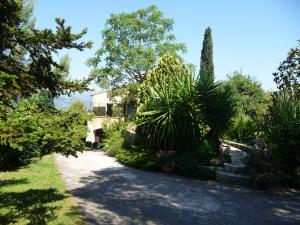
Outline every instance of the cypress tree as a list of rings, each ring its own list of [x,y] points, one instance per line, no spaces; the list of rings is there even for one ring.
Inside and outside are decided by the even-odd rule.
[[[214,73],[213,54],[213,46],[211,32],[211,28],[209,27],[207,28],[206,28],[204,36],[203,45],[201,53],[200,66],[200,74],[205,74],[214,77]]]

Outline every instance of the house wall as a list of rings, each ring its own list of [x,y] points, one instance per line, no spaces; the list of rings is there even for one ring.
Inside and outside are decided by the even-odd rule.
[[[104,124],[110,124],[115,123],[121,121],[125,120],[124,119],[120,117],[96,117],[89,121],[88,122],[88,134],[85,140],[93,143],[97,140],[95,140],[94,130],[96,130],[102,128]]]
[[[117,117],[97,116],[95,118],[89,121],[88,122],[87,127],[88,125],[88,134],[86,138],[86,141],[95,142],[95,136],[94,131],[98,129],[101,129],[105,123],[111,124],[112,123],[118,122],[124,118]],[[116,97],[114,101],[110,100],[106,91],[102,91],[104,92],[99,92],[92,95],[92,108],[95,107],[105,107],[107,111],[107,104],[121,103],[121,97]]]
[[[107,107],[107,104],[120,103],[121,101],[121,97],[115,97],[115,101],[111,101],[108,96],[107,92],[100,92],[98,93],[97,93],[93,95],[92,94],[93,107],[99,107],[99,106],[103,107],[103,106]]]
[[[92,97],[93,103],[93,107],[100,107],[98,106],[104,107],[102,106],[106,107],[107,105],[108,104],[112,102],[108,99],[107,92],[101,92],[103,93],[98,93],[93,95]]]

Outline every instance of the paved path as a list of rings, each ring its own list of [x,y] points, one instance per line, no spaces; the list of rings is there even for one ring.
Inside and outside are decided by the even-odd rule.
[[[112,158],[106,156],[101,152],[85,152],[80,154],[78,158],[71,157],[67,158],[57,155],[56,160],[68,188],[75,197],[82,212],[85,216],[88,224],[135,224],[150,225],[154,224],[179,225],[265,225],[300,224],[300,193],[292,190],[285,192],[277,193],[257,191],[240,187],[226,186],[212,182],[191,180],[159,173],[146,172],[125,167],[119,164]]]
[[[231,164],[235,166],[244,166],[243,160],[248,154],[245,152],[235,147],[231,146],[230,145],[230,149],[229,153],[231,157]]]

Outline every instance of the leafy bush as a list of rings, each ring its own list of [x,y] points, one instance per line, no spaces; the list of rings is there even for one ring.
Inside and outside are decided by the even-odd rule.
[[[116,123],[109,126],[105,126],[104,130],[106,133],[106,137],[103,142],[103,148],[104,152],[110,156],[114,157],[121,163],[128,166],[137,168],[145,170],[159,170],[163,163],[161,158],[157,157],[157,154],[147,146],[145,146],[144,137],[142,136],[138,138],[135,145],[129,144],[125,142],[124,137],[124,132],[129,124],[121,121],[120,123]],[[207,141],[204,141],[200,144],[192,151],[181,152],[175,155],[172,153],[172,158],[176,163],[176,169],[177,173],[183,176],[206,179],[215,179],[215,172],[204,166],[208,165],[212,155],[211,151],[211,147]],[[169,156],[166,160],[170,160]]]
[[[277,72],[274,73],[274,80],[279,90],[272,95],[272,100],[267,113],[264,117],[262,129],[263,130],[264,146],[265,151],[254,152],[250,154],[245,163],[249,171],[253,178],[255,185],[263,188],[267,188],[273,185],[275,181],[280,181],[285,185],[300,185],[300,113],[299,70],[300,57],[299,56],[299,48],[290,49],[287,59],[283,61],[279,67]]]
[[[185,65],[179,58],[172,56],[174,55],[165,54],[160,58],[158,63],[147,75],[142,85],[142,92],[147,92],[151,86],[156,85],[162,81],[162,80],[167,81],[171,81],[173,78],[174,74],[188,74],[191,72],[187,65]]]
[[[15,158],[15,162],[19,161],[23,163],[27,162],[31,157],[38,156],[40,157],[50,153],[56,152],[66,156],[71,155],[76,155],[76,151],[81,151],[86,149],[84,139],[87,133],[87,128],[86,123],[92,116],[86,109],[84,105],[77,103],[65,112],[52,108],[46,110],[40,107],[35,96],[26,100],[21,101],[17,104],[15,109],[9,111],[5,120],[0,120],[0,129],[1,147],[7,151],[13,150],[13,153],[4,154],[0,157],[5,157],[13,154]]]
[[[109,130],[109,134],[108,132],[107,134],[105,130],[105,137],[102,144],[102,149],[110,156],[115,157],[123,148],[124,141],[123,132],[119,130],[114,130],[116,131]]]
[[[106,137],[109,137],[113,135],[113,134],[117,134],[122,135],[125,131],[127,128],[129,124],[130,123],[126,122],[120,121],[121,122],[110,123],[112,124],[108,123],[104,123],[103,126],[103,130],[105,134]]]
[[[118,161],[125,165],[132,167],[139,168],[145,170],[157,170],[158,168],[155,156],[151,151],[152,150],[137,148],[134,145],[132,148],[121,151],[115,156],[118,160]]]
[[[128,166],[138,168],[145,170],[157,170],[158,168],[155,155],[150,149],[145,148],[141,146],[129,145],[125,143],[124,136],[124,132],[129,124],[125,122],[118,122],[120,123],[115,123],[109,126],[104,126],[104,130],[106,137],[103,142],[103,148],[104,152],[110,156],[114,157],[121,163]]]
[[[300,177],[298,172],[300,167],[300,100],[300,96],[293,95],[286,92],[282,92],[274,95],[272,104],[269,109],[269,112],[265,119],[264,128],[264,135],[266,147],[268,153],[272,158],[278,167],[278,169],[284,172],[285,177],[288,182],[300,184]]]
[[[40,155],[39,149],[34,148],[32,149],[25,148],[22,152],[16,149],[10,148],[12,147],[0,145],[0,170],[12,170],[17,168],[18,166],[25,165],[30,162],[30,160],[34,157],[39,157]]]
[[[222,82],[222,85],[227,86],[232,90],[233,96],[236,102],[237,113],[232,124],[229,129],[225,134],[226,138],[240,142],[247,142],[255,137],[255,133],[261,131],[261,127],[259,126],[264,115],[266,114],[269,102],[270,102],[270,94],[264,91],[260,83],[248,75],[246,75],[241,72],[236,71],[227,76],[227,80]]]
[[[210,163],[210,161],[213,155],[213,148],[211,144],[206,140],[203,140],[195,149],[194,151],[196,155],[195,156],[198,160],[201,165],[209,165]]]
[[[266,190],[277,184],[279,184],[280,180],[280,175],[275,167],[272,162],[271,159],[265,151],[261,150],[254,150],[256,151],[251,151],[245,159],[244,157],[244,162],[246,167],[246,171],[251,175],[253,186],[259,189]]]
[[[121,106],[113,106],[112,109],[112,116],[115,117],[123,117],[124,116],[123,109]]]
[[[171,162],[175,160],[175,156],[176,152],[171,150],[165,149],[161,150],[156,153],[157,160],[158,158],[158,164],[161,168],[162,167],[167,163]]]
[[[177,173],[183,176],[196,178],[207,179],[215,179],[216,175],[215,171],[206,166],[210,166],[210,161],[212,157],[212,146],[209,145],[207,141],[204,141],[200,144],[199,144],[195,150],[181,153],[177,154],[176,159],[176,169]]]
[[[86,147],[91,148],[92,148],[93,143],[90,141],[86,141],[85,144]]]
[[[99,149],[101,146],[101,144],[97,142],[93,142],[95,143],[92,143],[92,149]]]
[[[178,174],[184,176],[188,177],[205,179],[206,180],[211,179],[215,179],[216,175],[216,172],[208,167],[200,165],[198,160],[193,152],[187,152],[185,153],[184,153],[179,156],[178,157],[176,161],[176,170]]]
[[[67,155],[76,155],[76,150],[81,150],[84,145],[83,139],[87,132],[85,123],[82,115],[74,110],[66,112],[59,111],[54,109],[53,96],[57,96],[61,94],[70,94],[75,92],[88,90],[90,79],[77,80],[73,80],[68,77],[69,69],[68,58],[64,56],[60,62],[58,62],[54,53],[63,49],[74,49],[81,50],[91,47],[91,42],[77,42],[86,32],[86,29],[77,34],[73,33],[71,26],[65,26],[65,19],[56,19],[57,26],[55,30],[47,29],[37,29],[32,16],[33,8],[31,2],[25,1],[1,1],[0,7],[1,12],[0,31],[1,29],[0,41],[1,45],[0,60],[0,148],[10,152],[1,156],[6,157],[5,155],[16,154],[15,158],[25,161],[36,153],[40,156],[52,152],[57,152]],[[38,93],[41,95],[31,96]]]
[[[270,95],[266,92],[262,88],[260,83],[253,78],[238,71],[234,71],[231,75],[227,75],[227,80],[223,82],[223,85],[228,86],[232,90],[236,103],[237,107],[238,115],[242,114],[250,117],[251,119],[260,118],[265,115],[267,110],[270,99]]]
[[[250,141],[255,138],[255,133],[260,129],[257,127],[257,123],[250,117],[246,115],[241,114],[234,118],[233,124],[230,127],[226,133],[226,137],[227,137],[231,140],[246,143]]]

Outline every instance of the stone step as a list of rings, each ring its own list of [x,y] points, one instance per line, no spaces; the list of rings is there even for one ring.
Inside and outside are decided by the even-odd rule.
[[[240,185],[245,186],[249,186],[251,183],[251,179],[249,176],[240,174],[230,173],[225,171],[219,170],[217,170],[216,173],[217,174],[216,179],[218,182],[226,184]]]
[[[226,172],[238,174],[244,174],[245,172],[245,166],[242,164],[238,164],[224,163],[223,171],[224,170]]]

